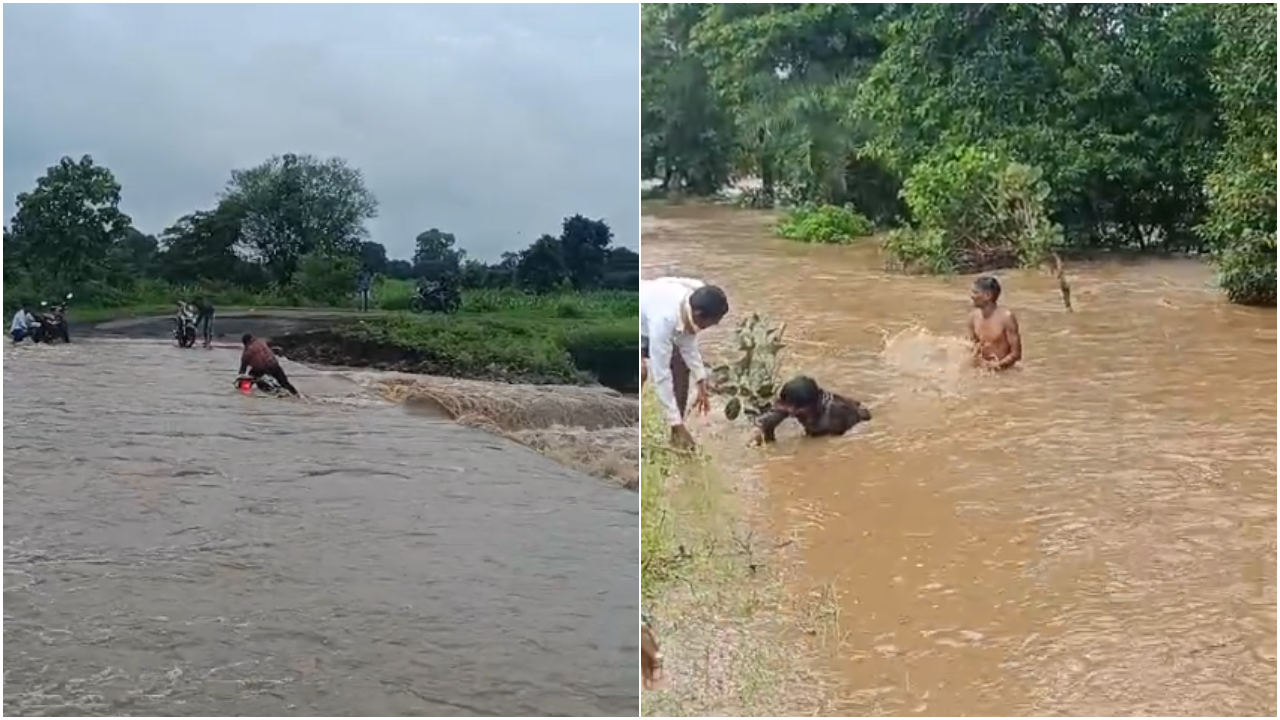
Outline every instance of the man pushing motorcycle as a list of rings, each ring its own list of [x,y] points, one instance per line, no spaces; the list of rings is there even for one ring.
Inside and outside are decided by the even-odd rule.
[[[265,376],[272,377],[282,388],[295,396],[299,395],[298,391],[289,381],[278,359],[265,340],[261,338],[254,338],[249,332],[242,335],[243,349],[238,376],[248,376],[257,383]]]

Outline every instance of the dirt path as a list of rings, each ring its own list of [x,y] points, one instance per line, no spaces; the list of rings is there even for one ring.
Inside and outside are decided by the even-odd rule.
[[[270,337],[292,333],[331,328],[336,322],[374,314],[347,311],[296,309],[272,309],[259,311],[247,310],[233,310],[217,313],[214,324],[215,338],[220,340],[235,339],[247,332],[256,336]],[[81,323],[72,322],[71,329],[73,336],[108,336],[162,340],[171,338],[173,328],[173,316],[161,315]]]

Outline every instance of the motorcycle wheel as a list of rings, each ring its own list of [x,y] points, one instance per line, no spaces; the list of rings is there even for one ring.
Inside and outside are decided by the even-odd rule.
[[[64,323],[59,327],[58,331],[58,335],[64,343],[69,344],[70,342],[68,326]]]
[[[411,311],[417,313],[422,313],[425,309],[422,298],[416,296],[412,298],[410,306]]]

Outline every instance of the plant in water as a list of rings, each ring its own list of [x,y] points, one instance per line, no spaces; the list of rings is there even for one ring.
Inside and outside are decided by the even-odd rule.
[[[775,233],[782,237],[803,242],[823,244],[850,244],[859,238],[873,235],[874,227],[870,220],[850,208],[830,205],[803,205],[790,212],[775,228]]]
[[[774,324],[757,312],[740,321],[735,331],[735,342],[741,354],[738,359],[712,368],[711,375],[714,394],[728,398],[724,410],[726,418],[732,421],[744,414],[751,419],[767,410],[773,401],[778,387],[778,375],[781,353],[785,346],[783,339],[785,324]]]

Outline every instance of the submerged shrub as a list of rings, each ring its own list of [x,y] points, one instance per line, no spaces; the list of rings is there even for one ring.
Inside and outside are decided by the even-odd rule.
[[[860,238],[872,235],[875,228],[869,219],[851,209],[830,205],[806,205],[792,210],[775,228],[775,233],[784,238],[810,243],[829,244],[849,244]]]

